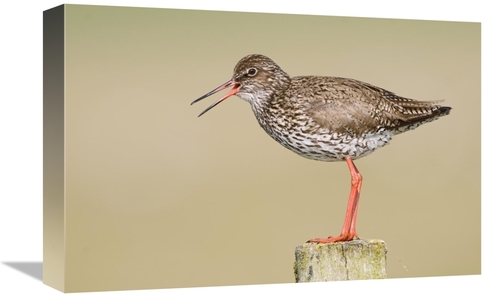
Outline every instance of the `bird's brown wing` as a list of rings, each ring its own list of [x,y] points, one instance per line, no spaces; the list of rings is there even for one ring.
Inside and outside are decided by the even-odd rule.
[[[298,93],[298,102],[304,106],[309,116],[321,126],[340,133],[346,132],[353,135],[359,135],[366,133],[375,132],[382,128],[393,130],[436,117],[442,113],[448,112],[450,108],[438,106],[438,101],[419,101],[398,96],[389,91],[363,82],[352,79],[333,77],[322,77],[319,81],[317,77],[313,80],[308,77],[295,77],[301,86],[308,85]]]

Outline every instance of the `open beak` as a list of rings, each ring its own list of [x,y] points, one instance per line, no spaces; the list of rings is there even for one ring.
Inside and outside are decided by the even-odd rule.
[[[233,80],[229,80],[229,81],[223,84],[215,89],[195,100],[191,103],[191,105],[203,99],[212,95],[213,94],[218,92],[231,86],[233,86],[233,88],[223,97],[217,101],[212,104],[202,112],[198,115],[198,117],[202,116],[205,113],[223,101],[231,96],[236,94],[238,92],[241,85]]]

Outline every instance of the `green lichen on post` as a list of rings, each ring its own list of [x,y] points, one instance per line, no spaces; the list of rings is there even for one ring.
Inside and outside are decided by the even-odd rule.
[[[354,241],[323,244],[311,243],[307,243],[297,246],[295,253],[295,257],[294,270],[296,282],[336,281],[341,280],[349,280],[378,279],[387,278],[386,267],[386,257],[387,249],[385,243],[381,240],[352,240]]]

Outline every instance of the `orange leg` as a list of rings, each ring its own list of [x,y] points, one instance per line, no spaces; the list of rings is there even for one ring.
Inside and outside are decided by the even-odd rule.
[[[351,189],[347,207],[347,209],[343,227],[341,233],[338,237],[329,236],[328,238],[317,238],[309,240],[308,242],[327,243],[343,241],[349,241],[355,238],[359,238],[356,232],[356,219],[357,215],[358,205],[362,182],[362,176],[350,158],[346,158],[347,164],[349,168],[351,176]]]

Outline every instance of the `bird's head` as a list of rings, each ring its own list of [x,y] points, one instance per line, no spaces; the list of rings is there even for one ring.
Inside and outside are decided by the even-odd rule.
[[[273,94],[282,90],[285,85],[289,83],[290,78],[274,61],[263,55],[253,54],[244,57],[235,66],[232,78],[227,82],[206,94],[195,100],[190,104],[193,104],[218,92],[229,87],[233,87],[227,94],[204,110],[199,116],[200,116],[234,94],[253,105],[258,105],[269,99]]]

